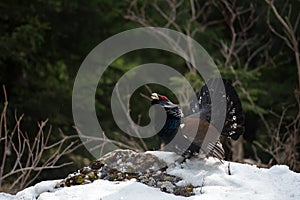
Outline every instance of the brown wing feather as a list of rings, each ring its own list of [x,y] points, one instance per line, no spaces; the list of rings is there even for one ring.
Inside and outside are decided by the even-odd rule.
[[[187,117],[182,120],[182,122],[184,125],[181,130],[181,133],[189,140],[195,145],[196,145],[202,148],[201,149],[206,155],[215,157],[221,160],[222,159],[224,158],[224,151],[222,146],[220,142],[219,141],[220,134],[217,129],[206,121],[198,118],[191,118]]]

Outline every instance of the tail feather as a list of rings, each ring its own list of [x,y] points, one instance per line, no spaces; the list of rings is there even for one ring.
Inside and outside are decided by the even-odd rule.
[[[222,134],[235,140],[237,140],[241,134],[242,135],[244,132],[244,117],[241,102],[236,91],[228,80],[225,80],[224,82],[226,93],[227,105],[227,109],[226,118]]]
[[[237,140],[244,132],[244,117],[241,102],[239,97],[237,93],[231,84],[229,80],[222,79],[220,82],[220,79],[210,79],[207,84],[202,87],[198,97],[199,101],[197,105],[195,103],[191,106],[199,106],[200,114],[200,118],[208,121],[213,124],[219,118],[212,120],[211,117],[211,100],[210,95],[217,95],[220,97],[226,97],[226,116],[223,129],[220,131],[222,135],[233,139],[233,140]],[[226,94],[222,94],[220,87],[223,80],[223,82],[225,89]],[[209,84],[210,92],[207,85]],[[219,113],[221,117],[223,113]],[[225,98],[220,98],[224,100]]]

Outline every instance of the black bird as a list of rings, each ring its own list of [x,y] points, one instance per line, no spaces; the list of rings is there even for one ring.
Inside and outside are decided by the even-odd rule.
[[[185,159],[195,155],[213,156],[221,160],[224,158],[224,150],[219,140],[220,134],[230,139],[237,140],[244,131],[244,117],[240,100],[230,81],[222,79],[211,79],[202,87],[200,92],[197,96],[197,101],[190,104],[191,109],[189,116],[183,118],[182,110],[179,106],[171,102],[166,96],[155,93],[152,93],[151,98],[151,105],[157,104],[161,106],[165,109],[167,116],[166,122],[163,127],[158,133],[158,135],[170,150],[184,156]],[[211,119],[211,99],[210,95],[216,95],[216,97],[222,97],[219,101],[226,101],[226,115],[224,125],[222,130],[218,130],[214,125],[219,122],[218,116],[225,113],[216,113],[216,119]],[[225,89],[225,93],[220,91],[220,84],[224,84]],[[191,133],[195,133],[195,135],[191,135]],[[209,124],[212,127],[209,129]]]

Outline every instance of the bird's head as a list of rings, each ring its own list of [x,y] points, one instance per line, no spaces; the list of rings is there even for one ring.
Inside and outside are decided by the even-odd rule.
[[[182,111],[178,105],[171,102],[166,96],[155,93],[152,93],[151,96],[151,104],[153,105],[157,104],[164,108],[166,111],[168,116],[170,117],[174,117],[179,118],[183,117],[183,115]]]

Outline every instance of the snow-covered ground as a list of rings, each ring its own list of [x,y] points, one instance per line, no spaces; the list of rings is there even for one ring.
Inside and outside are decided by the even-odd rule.
[[[290,200],[288,199],[300,200],[300,174],[289,170],[287,166],[274,166],[269,169],[260,169],[255,166],[230,162],[225,162],[222,164],[218,161],[212,158],[202,160],[196,159],[187,160],[184,164],[173,164],[177,158],[174,154],[166,152],[150,152],[159,157],[167,162],[169,166],[167,170],[168,173],[182,178],[178,185],[189,185],[200,186],[194,191],[196,195],[189,197],[177,196],[160,191],[158,188],[153,188],[137,182],[133,179],[128,181],[120,182],[113,182],[105,180],[97,180],[90,184],[85,185],[54,189],[54,185],[60,181],[46,181],[39,183],[20,192],[15,195],[11,195],[0,193],[0,200],[32,200],[36,199],[41,200],[66,200],[70,199],[75,200],[136,200],[140,199],[145,200],[177,200],[181,199],[196,200],[228,199],[232,200],[239,199],[259,200],[263,199],[268,200]]]

